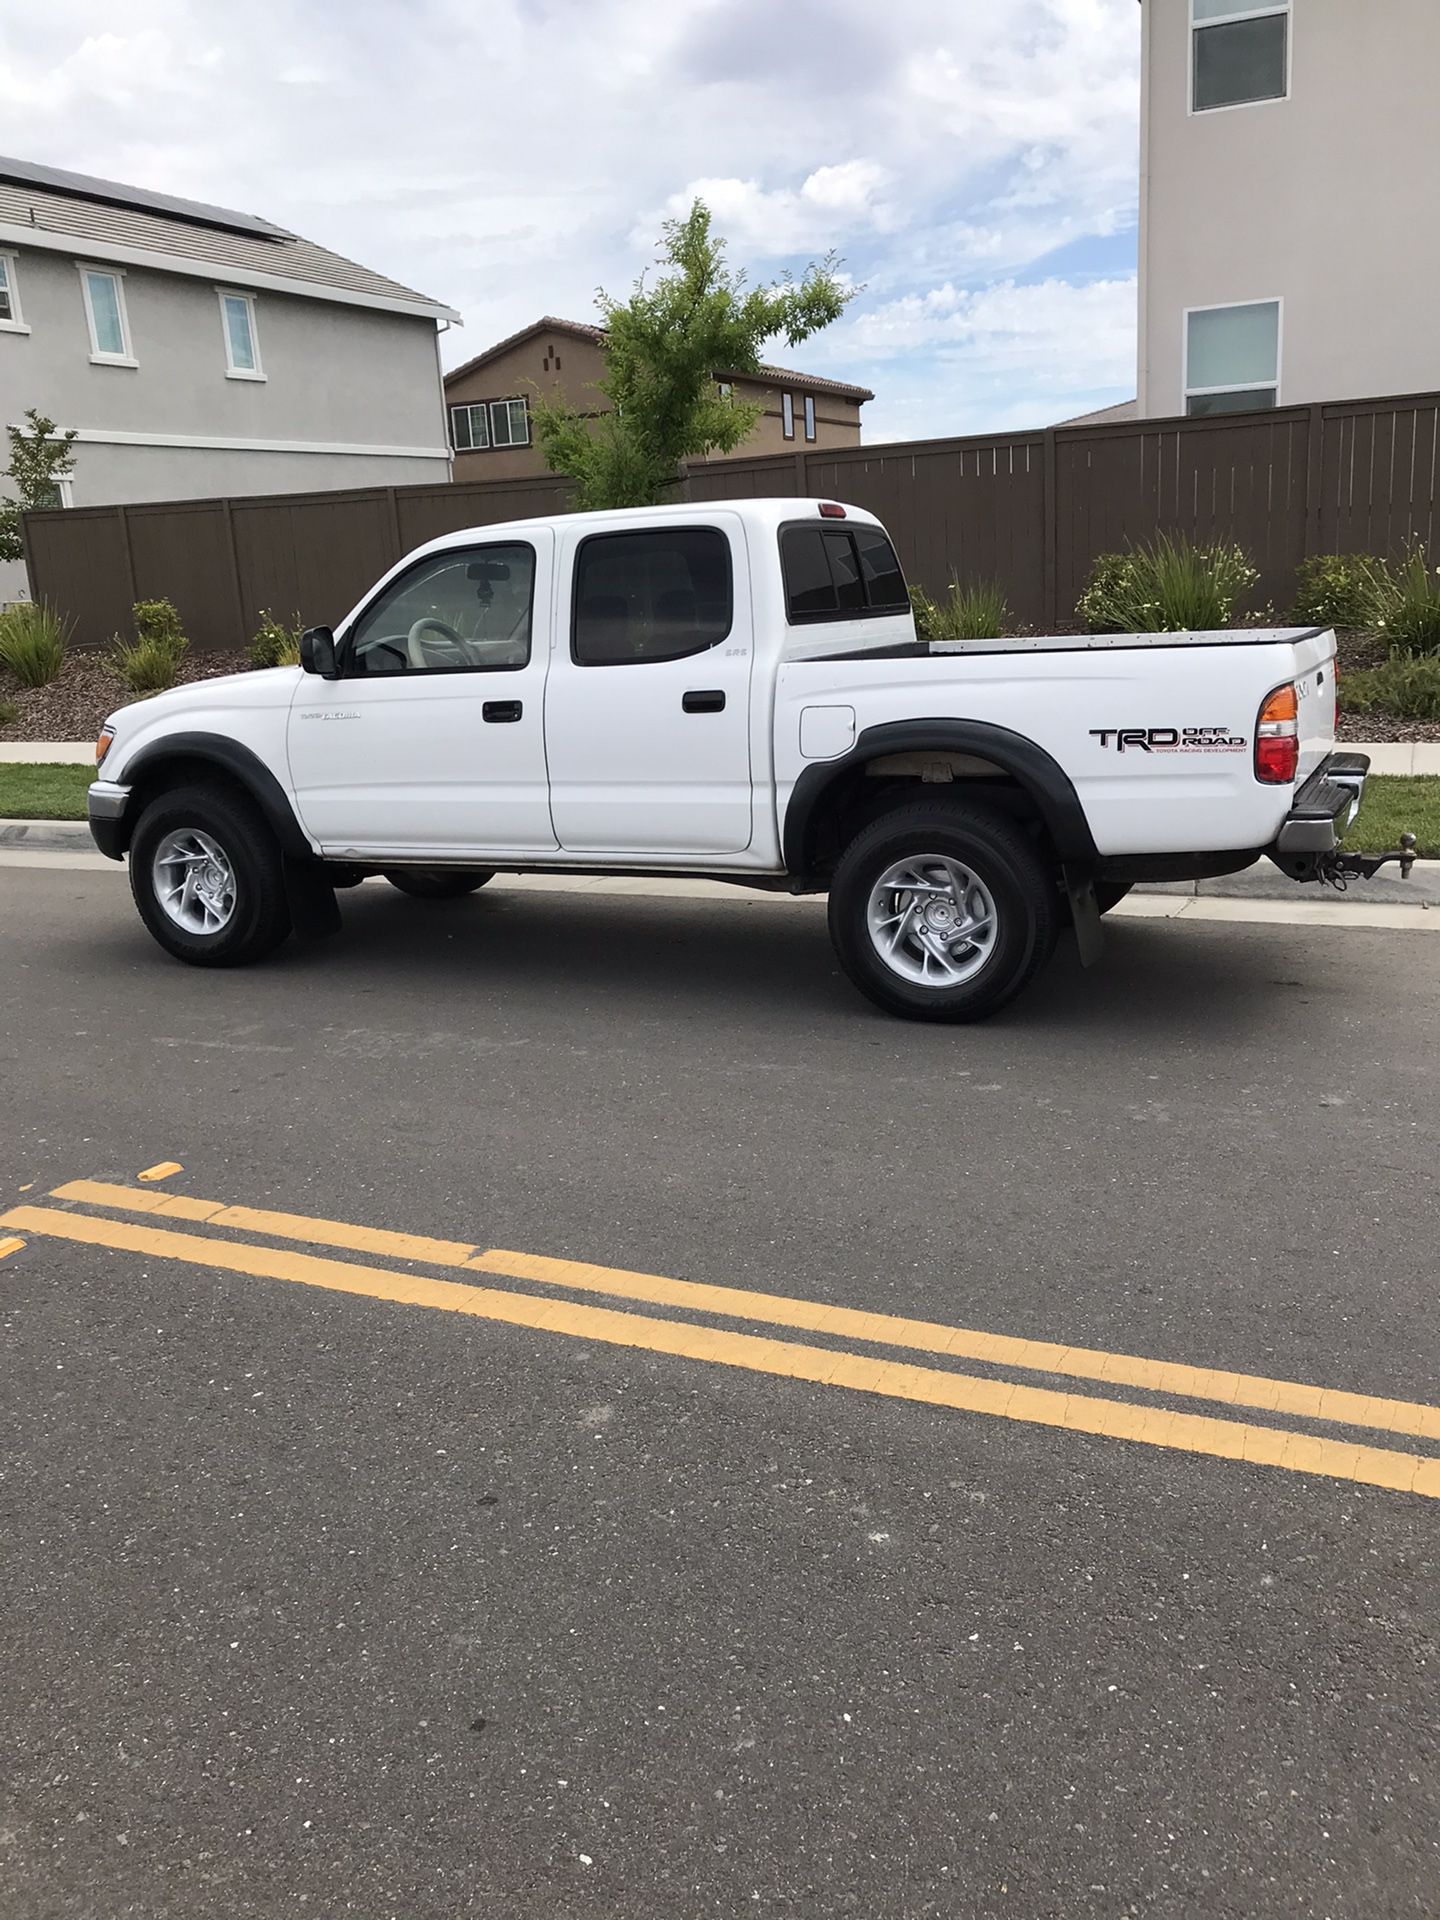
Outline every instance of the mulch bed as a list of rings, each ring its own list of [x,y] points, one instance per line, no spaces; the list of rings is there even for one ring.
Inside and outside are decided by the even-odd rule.
[[[14,704],[17,716],[0,730],[0,741],[41,741],[70,742],[93,741],[108,714],[136,698],[114,670],[106,651],[75,651],[68,655],[58,679],[41,688],[24,688],[7,673],[0,671],[0,706]],[[183,660],[176,681],[181,684],[247,670],[251,664],[244,650],[191,653]]]

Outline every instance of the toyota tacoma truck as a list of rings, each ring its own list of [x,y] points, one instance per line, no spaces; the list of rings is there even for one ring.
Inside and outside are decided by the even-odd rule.
[[[834,950],[854,986],[894,1015],[951,1022],[979,1018],[1003,1006],[1037,974],[1068,927],[1088,964],[1100,947],[1100,918],[1134,883],[1234,873],[1267,856],[1295,881],[1332,879],[1378,866],[1340,848],[1368,774],[1365,756],[1335,751],[1336,638],[1324,628],[1016,638],[940,645],[919,640],[893,541],[871,513],[831,500],[761,499],[563,516],[487,526],[430,541],[393,567],[339,625],[305,632],[300,663],[186,685],[121,708],[101,731],[88,815],[100,851],[128,863],[138,913],[168,953],[197,966],[254,962],[288,938],[338,927],[336,891],[375,874],[422,901],[465,895],[502,872],[697,876],[794,893],[826,892]]]

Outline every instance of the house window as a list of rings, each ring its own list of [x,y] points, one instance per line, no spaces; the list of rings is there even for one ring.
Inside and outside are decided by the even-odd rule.
[[[1190,310],[1186,316],[1185,347],[1185,410],[1191,417],[1275,407],[1278,403],[1280,348],[1280,301]]]
[[[259,380],[264,378],[260,363],[253,296],[247,294],[220,289],[218,295],[221,310],[226,356],[227,378]]]
[[[12,253],[0,252],[0,330],[21,332],[28,331],[24,324],[20,306],[16,256]]]
[[[815,402],[813,396],[807,394],[804,399],[804,436],[807,441],[813,442],[816,438],[816,423]]]
[[[527,403],[523,398],[490,402],[490,420],[491,446],[498,448],[529,445],[530,440]]]
[[[80,271],[91,344],[91,363],[133,366],[137,364],[132,353],[124,295],[123,274],[119,272],[82,266]]]
[[[489,410],[486,404],[453,406],[449,409],[452,447],[457,451],[486,450],[489,446]]]
[[[1283,98],[1288,94],[1289,33],[1290,0],[1191,0],[1191,104],[1194,112]]]
[[[786,439],[793,439],[795,432],[794,407],[793,395],[787,392],[782,395],[782,420],[783,434]]]
[[[530,433],[527,401],[522,398],[450,406],[451,442],[455,451],[479,451],[530,445]]]
[[[726,381],[721,381],[717,384],[719,397],[728,401],[733,399],[733,383]]]

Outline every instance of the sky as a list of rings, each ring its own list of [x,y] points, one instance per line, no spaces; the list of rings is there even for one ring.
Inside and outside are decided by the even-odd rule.
[[[0,0],[0,152],[260,214],[458,309],[465,322],[441,341],[450,367],[545,314],[590,320],[597,286],[622,297],[656,254],[661,222],[703,196],[737,266],[764,282],[833,251],[860,292],[832,329],[772,358],[876,391],[863,416],[867,442],[1035,427],[1134,394],[1139,12],[1136,0],[686,0],[252,0],[242,9],[209,0],[50,0],[41,8]]]

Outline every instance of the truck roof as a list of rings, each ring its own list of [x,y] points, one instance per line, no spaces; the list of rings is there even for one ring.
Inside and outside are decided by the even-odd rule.
[[[773,533],[783,525],[810,518],[822,519],[821,506],[841,508],[845,520],[869,524],[880,524],[870,511],[852,504],[814,497],[768,497],[686,502],[646,507],[541,515],[457,530],[435,538],[415,551],[431,552],[471,544],[478,539],[493,541],[499,534],[581,524],[588,531],[622,531],[646,526],[693,522],[719,512],[735,513],[761,533]]]

